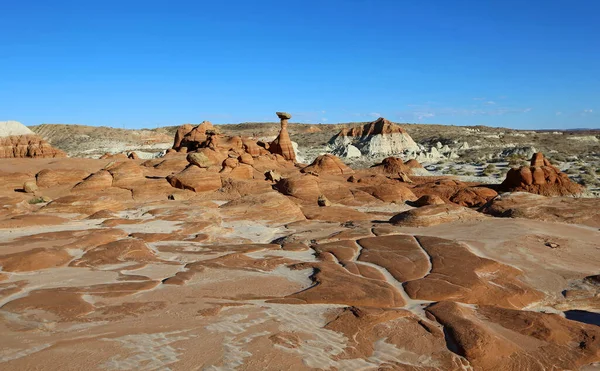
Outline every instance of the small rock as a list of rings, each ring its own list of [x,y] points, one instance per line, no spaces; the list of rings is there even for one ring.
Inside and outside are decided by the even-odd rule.
[[[27,193],[35,193],[38,189],[38,187],[35,181],[26,181],[23,186],[24,191]]]
[[[282,178],[280,174],[273,170],[270,170],[265,173],[266,180],[268,180],[276,182],[280,181]]]
[[[409,178],[407,174],[403,172],[399,172],[398,175],[400,180],[405,183],[413,183],[413,181]]]
[[[320,207],[324,207],[331,206],[331,202],[327,199],[325,195],[319,195],[318,200],[318,204]]]
[[[561,246],[560,245],[556,243],[551,242],[547,242],[546,241],[545,246],[555,249],[553,248],[557,248]]]
[[[281,119],[291,119],[292,115],[286,112],[276,112],[276,115]]]
[[[194,153],[189,153],[186,158],[189,163],[197,166],[201,168],[207,168],[213,165],[213,161],[207,157],[204,153],[198,152],[192,152]]]
[[[235,159],[234,157],[230,157],[224,160],[223,165],[223,167],[227,167],[233,169],[237,167],[239,163],[236,155]]]

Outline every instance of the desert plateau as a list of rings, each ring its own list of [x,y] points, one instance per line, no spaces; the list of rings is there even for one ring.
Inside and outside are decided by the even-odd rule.
[[[0,368],[4,370],[599,370],[600,365],[600,131],[542,131],[395,123],[382,118],[369,122],[328,125],[289,123],[294,113],[277,112],[279,122],[214,125],[209,122],[142,130],[49,124],[27,127],[15,121],[0,122]]]

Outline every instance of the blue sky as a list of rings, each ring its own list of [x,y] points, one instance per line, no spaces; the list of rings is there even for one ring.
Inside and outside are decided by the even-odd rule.
[[[539,128],[600,127],[600,0],[513,0],[493,1],[467,0],[273,1],[63,1],[0,0],[0,120],[17,120],[29,125],[44,123],[70,123],[135,128],[171,125],[208,120],[218,124],[251,121],[276,121],[275,110],[291,111],[296,122],[327,123],[371,120],[381,115],[396,122],[409,122]]]

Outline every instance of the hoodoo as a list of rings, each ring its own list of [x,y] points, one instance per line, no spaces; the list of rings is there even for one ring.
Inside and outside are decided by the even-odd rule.
[[[281,129],[279,134],[275,140],[269,144],[269,151],[275,154],[279,154],[288,160],[296,161],[296,157],[290,137],[287,128],[288,124],[288,120],[291,119],[291,114],[284,112],[275,112],[280,119]]]

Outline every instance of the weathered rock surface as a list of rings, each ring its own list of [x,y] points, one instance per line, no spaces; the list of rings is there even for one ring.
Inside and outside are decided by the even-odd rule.
[[[482,220],[485,216],[478,212],[464,207],[452,204],[444,204],[442,205],[429,205],[403,212],[396,215],[390,219],[390,223],[404,226],[419,227],[432,226],[445,223],[464,221],[462,222]]]
[[[517,192],[521,191],[548,196],[561,196],[582,194],[583,187],[570,180],[567,174],[561,172],[556,167],[552,166],[548,160],[544,158],[543,153],[535,153],[532,157],[530,167],[525,166],[518,169],[514,168],[508,171],[506,178],[503,182],[500,187],[502,191]]]
[[[15,121],[0,121],[0,158],[61,158],[66,157],[66,153],[53,147],[45,140],[20,123]]]
[[[167,177],[168,182],[175,188],[191,190],[195,192],[205,192],[214,191],[222,187],[222,182],[219,173],[210,172],[193,165],[186,167],[183,171]]]
[[[331,154],[326,154],[317,157],[312,163],[301,170],[302,173],[327,174],[333,174],[342,175],[351,174],[355,172],[340,160],[339,158]]]
[[[345,148],[350,145],[359,149],[363,155],[375,157],[381,157],[399,154],[407,150],[418,150],[419,147],[403,128],[383,118],[379,118],[371,123],[349,129],[344,129],[331,139],[330,146],[339,153],[350,152]]]
[[[273,142],[269,143],[269,147],[268,149],[271,153],[278,154],[282,156],[287,160],[295,161],[296,157],[294,149],[287,129],[288,121],[291,117],[291,115],[287,113],[283,112],[276,112],[281,121],[281,129],[278,136]]]
[[[497,217],[525,218],[546,221],[560,222],[580,224],[598,228],[600,228],[600,199],[592,198],[552,197],[548,197],[522,192],[502,194],[481,208],[481,212]]]

